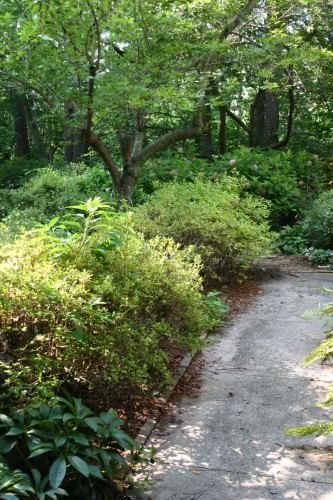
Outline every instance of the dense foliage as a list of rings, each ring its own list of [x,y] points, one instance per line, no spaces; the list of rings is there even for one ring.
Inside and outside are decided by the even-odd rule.
[[[125,461],[122,451],[127,450],[132,452],[138,449],[138,444],[118,427],[124,422],[112,411],[102,412],[97,416],[78,399],[69,400],[58,397],[52,405],[44,403],[37,407],[10,411],[10,415],[0,413],[0,446],[1,454],[0,499],[29,497],[42,500],[46,498],[70,497],[72,499],[93,499],[114,498],[116,492],[124,488],[123,480],[129,468],[129,462]]]
[[[303,223],[303,228],[304,234],[313,247],[325,249],[333,249],[333,190],[331,190],[321,194],[314,202],[306,213]]]
[[[200,262],[190,249],[181,250],[170,240],[156,238],[148,242],[131,230],[120,226],[104,204],[97,199],[80,207],[81,216],[85,206],[88,212],[85,226],[81,228],[79,222],[67,219],[54,230],[56,219],[36,233],[28,233],[2,247],[0,268],[1,276],[0,295],[1,341],[14,362],[19,357],[19,363],[10,369],[16,378],[20,372],[33,391],[33,382],[45,377],[48,381],[54,377],[93,380],[102,376],[114,380],[125,378],[133,382],[148,381],[159,376],[168,380],[167,357],[160,343],[168,341],[193,349],[198,346],[200,335],[214,324],[214,319],[201,294]],[[64,226],[74,227],[75,231],[64,233]]]
[[[142,202],[147,198],[147,194],[152,193],[158,185],[155,181],[164,182],[172,181],[177,182],[191,181],[198,176],[205,179],[215,181],[225,174],[243,176],[244,181],[241,187],[244,192],[252,193],[271,201],[269,217],[272,225],[277,228],[288,223],[293,223],[311,201],[325,185],[325,177],[322,164],[317,155],[312,155],[304,151],[293,153],[289,151],[262,151],[255,149],[240,148],[221,157],[215,157],[211,162],[198,158],[194,155],[188,156],[181,152],[171,155],[165,155],[161,158],[147,163],[142,174],[135,197],[136,202]]]
[[[171,183],[163,185],[149,199],[135,211],[134,220],[137,227],[149,237],[154,237],[158,234],[172,238],[183,245],[193,245],[202,257],[204,265],[204,274],[209,275],[215,275],[220,278],[229,279],[236,275],[241,275],[243,270],[269,248],[270,238],[267,221],[268,213],[268,207],[265,202],[251,195],[241,196],[241,187],[244,182],[242,178],[238,179],[224,175],[217,182],[197,180],[190,183]]]

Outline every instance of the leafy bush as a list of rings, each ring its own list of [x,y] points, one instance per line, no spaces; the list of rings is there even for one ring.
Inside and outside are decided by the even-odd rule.
[[[135,210],[134,219],[136,226],[151,238],[160,235],[171,237],[184,246],[193,245],[202,257],[204,265],[204,271],[207,276],[215,273],[224,278],[230,278],[236,273],[238,274],[260,255],[266,252],[270,243],[270,237],[267,220],[268,214],[268,205],[262,200],[250,195],[244,197],[240,196],[242,180],[225,176],[220,181],[212,182],[205,182],[198,179],[191,183],[171,183],[164,185],[150,197],[148,201]]]
[[[132,230],[123,228],[128,221],[125,215],[122,225],[110,209],[98,199],[78,207],[81,221],[86,216],[83,226],[68,217],[56,227],[56,219],[36,233],[26,233],[12,243],[3,245],[0,260],[0,340],[10,361],[3,364],[7,373],[6,388],[14,397],[31,398],[38,391],[38,398],[52,391],[63,379],[88,380],[92,385],[102,377],[116,382],[123,379],[136,383],[148,382],[159,378],[166,383],[169,379],[167,345],[181,346],[194,350],[200,343],[200,334],[217,323],[217,316],[202,295],[202,286],[199,274],[201,267],[199,258],[193,255],[193,249],[182,249],[170,240],[156,238],[148,242]],[[67,231],[72,225],[74,232]]]
[[[304,235],[303,228],[301,224],[297,224],[293,227],[287,226],[283,227],[278,233],[277,238],[278,240],[276,244],[277,247],[284,252],[291,254],[298,254],[304,252],[308,246],[308,242]]]
[[[331,190],[323,193],[316,199],[306,213],[303,223],[303,231],[311,246],[321,249],[328,249],[333,248],[333,190]]]
[[[156,188],[156,181],[161,182],[180,182],[192,180],[199,175],[208,180],[218,180],[225,172],[230,175],[241,174],[245,179],[242,187],[243,191],[255,194],[271,201],[270,219],[275,228],[288,224],[294,223],[296,217],[312,199],[314,193],[323,188],[322,176],[320,174],[322,170],[321,162],[317,155],[309,155],[306,151],[297,152],[272,150],[264,152],[258,149],[251,149],[243,147],[210,161],[199,159],[194,156],[188,157],[181,153],[171,155],[166,153],[161,158],[148,162],[143,169],[135,196],[136,203],[141,203],[147,200],[147,194],[151,194]]]
[[[0,498],[19,498],[26,497],[42,499],[47,498],[57,498],[64,495],[74,499],[93,499],[114,498],[115,493],[124,487],[123,481],[129,473],[129,465],[123,457],[122,450],[136,451],[138,446],[120,427],[123,423],[113,411],[103,412],[97,416],[78,399],[56,398],[56,403],[50,404],[43,403],[37,409],[33,407],[11,411],[10,415],[0,414]]]
[[[333,270],[333,250],[328,249],[330,250],[319,249],[309,248],[311,249],[307,249],[304,253],[305,257],[311,262],[315,264],[320,264],[328,268],[332,268]]]
[[[0,164],[0,188],[18,188],[24,184],[37,170],[45,166],[41,161],[34,159],[35,160],[30,160],[19,158],[17,158],[12,160],[8,160]]]
[[[92,197],[105,193],[106,186],[110,186],[110,181],[104,169],[97,167],[87,167],[81,164],[73,164],[61,169],[45,168],[35,171],[34,176],[18,189],[4,189],[0,191],[0,215],[5,218],[5,222],[14,234],[20,232],[20,229],[30,229],[35,226],[36,222],[44,223],[56,215],[63,215],[66,211],[66,206],[76,203],[84,197]]]

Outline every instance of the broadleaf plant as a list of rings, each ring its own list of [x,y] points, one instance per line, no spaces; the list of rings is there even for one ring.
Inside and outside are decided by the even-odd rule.
[[[77,482],[87,485],[87,491],[103,489],[108,491],[108,498],[113,498],[113,492],[123,484],[130,470],[129,461],[124,459],[123,451],[128,450],[134,454],[139,448],[135,441],[119,427],[123,424],[114,411],[103,412],[97,416],[77,398],[66,399],[59,397],[51,403],[43,403],[37,408],[29,408],[12,410],[10,415],[0,414],[0,498],[58,498],[58,495],[71,495],[72,489],[77,489]]]

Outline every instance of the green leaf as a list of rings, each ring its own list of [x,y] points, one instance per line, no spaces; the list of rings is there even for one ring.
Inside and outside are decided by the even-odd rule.
[[[19,427],[17,426],[13,426],[15,427],[11,427],[11,429],[4,435],[9,436],[14,436],[24,434],[26,432],[26,428]]]
[[[77,432],[72,435],[74,436],[72,436],[75,442],[84,446],[89,446],[89,442],[81,433]]]
[[[103,475],[100,470],[97,466],[92,464],[88,464],[89,470],[90,475],[91,475],[98,478],[102,480],[104,479]]]
[[[4,437],[1,437],[0,440],[0,452],[1,454],[5,454],[12,450],[15,446],[17,442],[15,439],[8,439]]]
[[[112,430],[111,435],[123,449],[128,449],[132,450],[133,449],[137,449],[138,447],[137,443],[125,432],[117,428],[113,429]]]
[[[63,446],[67,440],[67,437],[64,435],[58,435],[54,438],[54,442],[57,448]]]
[[[77,456],[71,455],[67,457],[69,463],[79,472],[86,477],[89,477],[89,468],[87,462],[83,460],[79,457]]]
[[[43,444],[33,448],[28,458],[31,458],[42,455],[42,454],[46,453],[55,449],[55,447],[53,444],[49,443],[45,443]]]
[[[89,427],[95,432],[97,433],[98,431],[98,427],[99,427],[97,422],[94,417],[89,417],[84,419],[84,423]]]
[[[50,483],[53,488],[58,488],[62,482],[66,474],[66,462],[65,458],[61,457],[60,457],[55,460],[50,469],[49,473],[49,477]]]
[[[4,414],[0,414],[0,424],[1,427],[4,426],[10,426],[14,425],[14,422],[11,418]],[[1,424],[5,424],[3,425],[1,425]]]

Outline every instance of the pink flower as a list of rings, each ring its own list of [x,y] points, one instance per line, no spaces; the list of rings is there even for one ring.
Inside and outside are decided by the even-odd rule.
[[[236,160],[232,159],[229,163],[230,167],[234,167],[236,164]]]

